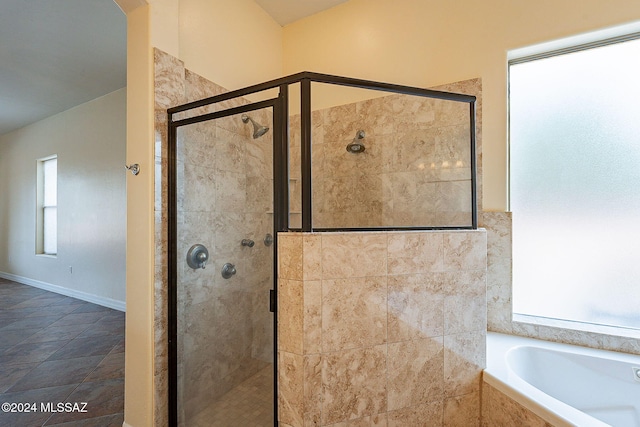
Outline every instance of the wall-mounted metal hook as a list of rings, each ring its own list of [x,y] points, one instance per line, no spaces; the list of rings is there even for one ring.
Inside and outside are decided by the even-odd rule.
[[[136,164],[129,165],[125,165],[125,169],[129,170],[134,175],[138,175],[140,172],[140,167],[138,163],[134,163]]]

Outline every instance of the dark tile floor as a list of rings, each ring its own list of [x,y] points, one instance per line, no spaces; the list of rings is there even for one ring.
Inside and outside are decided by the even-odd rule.
[[[56,426],[99,427],[122,426],[124,406],[124,313],[104,307],[0,278],[0,405],[0,426],[32,427],[41,426]]]

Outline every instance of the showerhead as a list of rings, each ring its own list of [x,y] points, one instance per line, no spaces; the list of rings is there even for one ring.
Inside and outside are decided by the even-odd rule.
[[[257,123],[251,118],[245,114],[244,113],[241,117],[242,121],[245,123],[251,122],[253,126],[253,138],[256,139],[264,135],[269,129],[269,127],[265,126],[263,126]]]
[[[363,142],[360,140],[364,139],[365,135],[365,134],[364,130],[358,130],[355,137],[354,137],[353,141],[346,146],[346,150],[351,153],[356,153],[354,154],[360,153],[365,151],[365,147]]]

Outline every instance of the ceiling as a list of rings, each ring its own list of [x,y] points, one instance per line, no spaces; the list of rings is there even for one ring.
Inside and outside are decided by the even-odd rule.
[[[314,14],[346,2],[348,0],[253,0],[259,5],[277,22],[282,26],[286,25],[300,19]]]
[[[126,86],[126,17],[113,0],[2,0],[2,10],[0,17],[0,135],[68,109]]]
[[[0,27],[0,135],[22,127],[119,89],[126,85],[126,17],[113,0],[1,0]],[[343,3],[348,0],[254,0],[282,26],[302,18]]]

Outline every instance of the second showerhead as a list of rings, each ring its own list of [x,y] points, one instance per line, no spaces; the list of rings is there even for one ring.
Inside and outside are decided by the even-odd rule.
[[[362,141],[365,137],[365,130],[358,130],[354,138],[351,143],[346,146],[346,150],[351,153],[355,154],[364,152],[365,150],[364,142]]]
[[[256,139],[262,136],[269,131],[269,127],[261,125],[254,121],[252,118],[245,114],[244,113],[241,117],[243,123],[247,123],[250,122],[253,126],[253,139]]]

